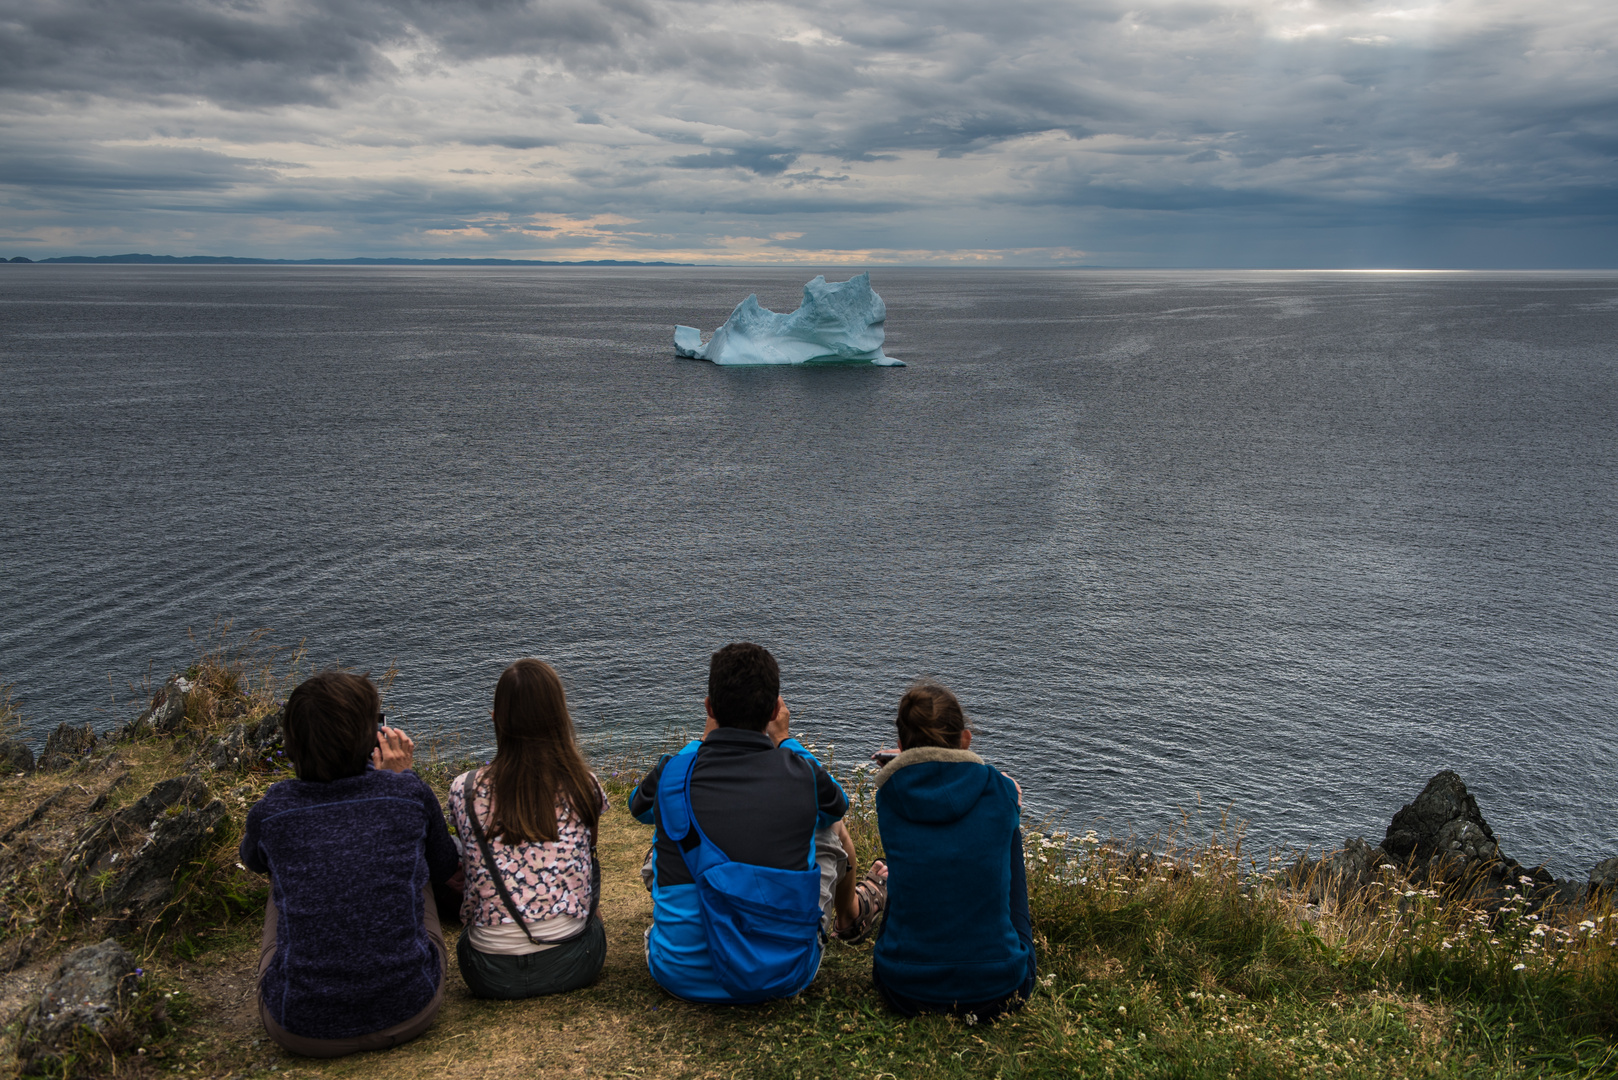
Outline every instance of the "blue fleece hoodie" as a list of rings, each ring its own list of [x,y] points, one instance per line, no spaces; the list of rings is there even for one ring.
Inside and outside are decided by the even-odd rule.
[[[889,869],[886,920],[874,950],[875,977],[888,989],[917,1001],[942,1005],[999,1000],[1019,991],[1033,970],[1034,952],[1013,924],[1013,907],[1027,908],[1025,878],[1013,873],[1012,861],[1024,857],[1014,837],[1021,821],[1015,784],[970,751],[923,747],[905,751],[876,774],[878,822]]]
[[[249,812],[239,854],[247,870],[270,874],[277,921],[275,952],[259,983],[268,1013],[290,1033],[314,1039],[351,1038],[389,1028],[421,1012],[435,995],[440,981],[440,959],[425,930],[423,888],[450,878],[460,864],[433,790],[413,773],[374,769],[368,762],[361,774],[324,783],[291,779],[278,781]]]

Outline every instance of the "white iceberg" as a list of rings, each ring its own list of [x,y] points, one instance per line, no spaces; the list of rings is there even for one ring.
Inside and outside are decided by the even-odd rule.
[[[699,328],[677,325],[673,336],[677,356],[708,360],[721,365],[833,363],[867,363],[883,366],[904,366],[902,361],[883,355],[885,303],[871,288],[868,271],[841,283],[828,283],[822,274],[805,285],[802,305],[791,314],[780,314],[760,306],[755,295],[748,295],[704,346]]]

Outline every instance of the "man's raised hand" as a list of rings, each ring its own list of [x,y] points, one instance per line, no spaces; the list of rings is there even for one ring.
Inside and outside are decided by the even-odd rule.
[[[384,726],[377,731],[377,747],[372,751],[371,760],[376,768],[399,772],[404,772],[412,767],[414,741],[405,733],[398,729]]]

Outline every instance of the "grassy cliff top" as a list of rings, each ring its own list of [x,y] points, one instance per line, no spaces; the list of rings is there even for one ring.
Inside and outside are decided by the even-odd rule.
[[[273,712],[279,687],[220,655],[193,668],[184,724],[176,732],[105,743],[67,771],[0,778],[0,983],[0,1062],[13,1062],[22,1017],[67,949],[113,934],[141,961],[142,1022],[56,1065],[58,1073],[106,1076],[530,1077],[537,1075],[648,1077],[1006,1077],[1072,1075],[1117,1077],[1618,1076],[1618,922],[1610,905],[1530,914],[1522,902],[1489,913],[1389,874],[1355,895],[1311,903],[1311,884],[1251,864],[1226,834],[1184,842],[1164,860],[1133,859],[1094,836],[1030,830],[1026,855],[1042,979],[1027,1009],[990,1026],[937,1017],[907,1020],[886,1012],[870,982],[870,945],[831,944],[813,987],[789,1002],[727,1008],[692,1005],[663,994],[646,972],[641,938],[652,911],[638,871],[652,836],[623,809],[629,787],[651,755],[595,763],[614,799],[599,836],[609,956],[600,982],[575,994],[513,1002],[472,1000],[451,963],[444,1009],[428,1034],[394,1050],[325,1062],[292,1057],[263,1037],[253,991],[267,882],[237,865],[236,850],[247,808],[287,770],[273,750],[256,750],[216,771],[207,762],[221,735]],[[162,913],[132,925],[69,894],[60,869],[86,822],[130,805],[161,779],[196,771],[227,808],[208,848],[182,869]],[[849,822],[864,865],[881,848],[866,773],[847,776],[853,804]],[[417,768],[445,801],[449,779],[467,763],[439,760],[427,749]]]

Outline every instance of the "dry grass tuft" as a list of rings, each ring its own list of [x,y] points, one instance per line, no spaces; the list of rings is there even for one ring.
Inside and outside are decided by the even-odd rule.
[[[22,714],[20,708],[14,699],[15,683],[0,684],[0,738],[15,737],[21,733],[22,725]]]
[[[263,628],[236,636],[231,622],[220,620],[201,636],[191,635],[199,657],[183,674],[191,685],[186,702],[186,729],[199,734],[210,734],[232,723],[256,720],[276,709],[292,686],[308,674],[306,649],[302,643],[287,649],[270,643],[271,630]]]

